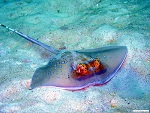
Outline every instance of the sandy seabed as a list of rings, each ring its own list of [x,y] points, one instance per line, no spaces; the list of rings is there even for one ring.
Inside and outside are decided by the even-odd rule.
[[[149,0],[138,1],[132,0],[128,1],[118,0],[114,2],[110,0],[64,0],[66,1],[58,0],[53,1],[49,0],[0,0],[0,23],[20,31],[46,44],[59,49],[83,49],[96,48],[106,46],[127,46],[128,50],[127,58],[123,65],[112,80],[105,85],[101,86],[92,86],[84,90],[76,91],[73,92],[54,87],[39,87],[32,90],[28,90],[32,76],[36,68],[43,66],[48,62],[52,54],[45,50],[29,42],[1,27],[0,30],[0,113],[76,113],[122,113],[133,112],[133,110],[150,110],[150,31],[150,13]]]

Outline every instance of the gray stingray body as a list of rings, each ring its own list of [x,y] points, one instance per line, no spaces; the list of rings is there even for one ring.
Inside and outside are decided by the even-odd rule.
[[[39,86],[52,86],[61,87],[65,89],[74,90],[76,90],[84,88],[91,85],[100,84],[104,84],[111,80],[114,76],[123,63],[125,59],[127,54],[127,50],[126,46],[113,46],[98,48],[94,49],[76,50],[61,50],[61,51],[49,46],[42,43],[38,41],[15,30],[5,26],[5,25],[0,24],[1,26],[6,28],[16,33],[26,39],[48,50],[56,55],[50,59],[49,63],[46,66],[38,68],[35,72],[32,78],[30,89],[33,89]],[[104,64],[106,68],[104,72],[98,73],[94,72],[91,76],[85,77],[82,78],[84,79],[77,79],[73,77],[72,78],[72,73],[76,68],[77,65],[83,63],[81,64],[86,64],[95,59],[99,59],[102,64]]]

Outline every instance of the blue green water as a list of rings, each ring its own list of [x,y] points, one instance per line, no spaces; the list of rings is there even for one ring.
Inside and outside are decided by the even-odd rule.
[[[124,64],[113,79],[107,84],[103,86],[92,86],[83,91],[72,92],[53,87],[42,87],[32,90],[28,90],[28,87],[35,69],[44,65],[48,62],[52,54],[45,50],[25,40],[11,32],[1,27],[0,28],[0,113],[31,113],[35,112],[40,113],[58,113],[62,112],[67,113],[94,113],[131,112],[134,110],[146,110],[150,109],[150,33],[150,0],[139,1],[141,0],[117,0],[113,1],[109,0],[54,0],[0,0],[0,23],[20,31],[46,44],[59,49],[86,49],[114,45],[123,46],[127,46],[128,50],[128,54]]]

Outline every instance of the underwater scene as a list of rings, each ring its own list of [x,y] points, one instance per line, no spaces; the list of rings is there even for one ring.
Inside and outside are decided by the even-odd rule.
[[[149,113],[150,107],[150,0],[66,0],[0,0],[0,113],[140,113]]]

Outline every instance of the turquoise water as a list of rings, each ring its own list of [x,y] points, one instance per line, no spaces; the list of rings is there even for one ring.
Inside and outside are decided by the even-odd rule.
[[[33,90],[28,90],[32,76],[36,68],[40,67],[46,64],[52,56],[52,54],[45,50],[23,39],[17,35],[1,27],[0,28],[0,104],[0,112],[5,113],[31,113],[35,112],[40,113],[58,113],[62,112],[67,113],[94,113],[131,112],[134,110],[146,110],[150,109],[150,33],[150,13],[149,0],[134,0],[130,1],[120,0],[113,1],[109,0],[68,0],[64,1],[60,0],[0,0],[0,23],[20,31],[46,44],[59,49],[85,49],[94,48],[112,45],[127,46],[128,50],[128,54],[125,62],[114,78],[107,84],[102,86],[92,86],[84,90],[72,92],[64,90],[60,88],[50,87],[40,87]]]

